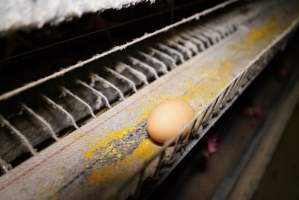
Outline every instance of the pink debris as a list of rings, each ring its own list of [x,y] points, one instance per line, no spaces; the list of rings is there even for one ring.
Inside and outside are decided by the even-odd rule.
[[[213,154],[218,150],[219,143],[218,142],[218,136],[215,134],[210,135],[207,139],[207,148],[208,154],[212,155]]]

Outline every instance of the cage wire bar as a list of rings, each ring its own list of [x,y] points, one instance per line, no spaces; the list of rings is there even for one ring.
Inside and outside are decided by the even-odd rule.
[[[36,155],[37,153],[36,149],[33,146],[30,142],[26,137],[24,134],[23,134],[15,127],[3,116],[0,114],[0,122],[2,126],[6,126],[12,133],[14,135],[18,138],[23,146],[26,147],[27,151],[31,153],[32,155]]]
[[[64,75],[69,72],[74,70],[75,69],[83,67],[87,64],[91,62],[99,59],[113,53],[124,49],[134,44],[136,44],[144,40],[152,37],[161,33],[163,33],[169,30],[191,21],[195,20],[199,20],[202,17],[214,12],[222,9],[235,3],[241,1],[239,0],[228,0],[224,2],[215,6],[195,14],[187,18],[185,18],[177,22],[158,30],[135,39],[132,41],[122,45],[118,46],[115,47],[110,50],[107,51],[100,54],[95,55],[90,58],[71,66],[65,68],[50,75],[33,82],[31,82],[21,87],[17,88],[13,90],[0,95],[0,101],[5,100],[29,89],[37,86],[43,83],[48,81]]]
[[[42,116],[35,112],[35,111],[25,104],[22,104],[22,108],[38,120],[48,131],[50,136],[56,141],[60,140],[59,139],[52,127]]]

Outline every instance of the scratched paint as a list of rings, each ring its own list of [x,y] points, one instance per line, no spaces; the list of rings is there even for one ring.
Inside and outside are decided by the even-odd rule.
[[[129,126],[115,131],[111,131],[104,134],[104,137],[100,138],[94,145],[92,142],[93,141],[88,141],[87,140],[88,146],[87,150],[83,152],[83,157],[87,159],[90,159],[94,158],[96,152],[100,149],[106,146],[112,141],[116,139],[122,138],[122,137],[135,129],[137,124],[138,124],[146,119],[149,113],[149,111],[144,111],[138,119],[133,123]]]
[[[105,134],[106,135],[104,138],[100,138],[96,144],[91,144],[87,150],[83,153],[83,157],[89,162],[93,160],[96,162],[90,173],[86,176],[87,183],[93,185],[101,183],[105,184],[113,182],[120,179],[125,179],[128,175],[134,171],[134,166],[138,166],[142,163],[149,159],[150,157],[159,147],[155,144],[149,140],[147,134],[145,130],[145,123],[143,122],[147,117],[149,113],[148,111],[144,111],[137,121],[130,126],[129,126],[119,130]],[[124,170],[120,170],[121,167]]]
[[[120,160],[112,165],[105,165],[104,167],[100,168],[94,168],[91,173],[89,177],[87,178],[87,182],[90,184],[97,184],[101,182],[107,183],[107,179],[111,180],[112,179],[119,179],[120,176],[122,180],[123,179],[126,178],[130,174],[137,170],[136,166],[140,166],[143,162],[149,159],[159,147],[153,143],[148,139],[144,138],[132,154],[127,155],[126,159]],[[135,167],[135,170],[131,170],[134,169]]]
[[[113,192],[111,190],[115,189],[117,185],[121,183],[134,174],[138,168],[156,152],[161,147],[149,141],[145,128],[145,123],[142,122],[134,126],[136,128],[134,129],[130,127],[119,130],[112,134],[113,135],[118,137],[109,141],[102,142],[102,141],[84,153],[84,157],[89,159],[89,162],[93,162],[93,165],[89,171],[84,172],[84,179],[87,184],[83,184],[83,190],[86,191],[86,185],[92,186],[87,189],[97,188],[97,191],[105,191],[105,196]],[[148,115],[146,111],[139,119],[143,119]],[[104,144],[108,142],[107,145]]]

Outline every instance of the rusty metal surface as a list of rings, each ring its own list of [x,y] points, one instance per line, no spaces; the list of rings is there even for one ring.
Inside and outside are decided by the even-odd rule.
[[[252,79],[265,64],[286,37],[297,25],[298,19],[295,4],[280,4],[272,4],[271,10],[241,24],[240,30],[218,44],[183,64],[155,82],[145,87],[137,93],[96,118],[84,126],[48,148],[36,156],[22,164],[0,178],[0,185],[1,199],[47,199],[51,198],[66,199],[98,198],[103,199],[111,197],[131,177],[144,166],[144,163],[161,150],[161,146],[156,145],[147,136],[144,126],[147,115],[154,106],[164,100],[179,97],[188,101],[198,113],[199,118],[208,107],[207,118],[197,124],[197,128],[211,119],[213,124],[216,119],[209,118],[215,110],[219,110],[224,102],[230,102],[237,92],[242,91],[241,86],[249,83]],[[145,177],[152,175],[156,171],[158,161],[154,160],[146,167]],[[126,190],[122,190],[124,198],[131,193]],[[262,8],[263,4],[256,3],[256,9]],[[134,180],[127,184],[133,186],[136,180]],[[210,108],[209,105],[217,100]],[[191,143],[190,148],[197,141]]]

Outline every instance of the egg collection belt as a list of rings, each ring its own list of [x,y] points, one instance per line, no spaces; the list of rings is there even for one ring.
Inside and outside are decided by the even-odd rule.
[[[298,24],[298,3],[291,1],[287,4],[280,1],[260,1],[251,3],[235,8],[203,22],[195,20],[186,22],[175,28],[130,46],[124,50],[110,54],[85,64],[84,68],[74,69],[63,76],[55,78],[24,91],[1,95],[0,110],[0,167],[1,171],[0,184],[1,198],[44,199],[55,197],[63,199],[78,199],[82,198],[99,199],[125,199],[130,196],[139,197],[145,189],[149,191],[164,180],[167,176],[208,130],[230,106],[262,70],[279,49],[283,47],[288,37]],[[195,117],[185,129],[191,129],[186,138],[182,136],[183,130],[174,138],[162,146],[155,144],[148,138],[145,128],[146,119],[150,110],[161,101],[178,97],[188,101],[196,111]]]

